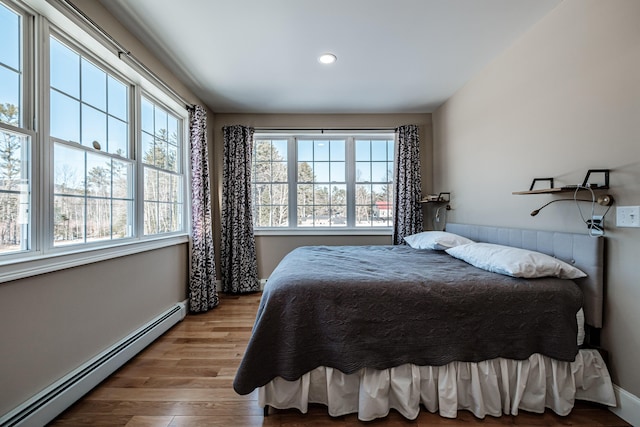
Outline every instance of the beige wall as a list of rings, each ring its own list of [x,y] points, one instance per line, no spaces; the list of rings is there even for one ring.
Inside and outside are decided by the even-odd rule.
[[[0,284],[0,359],[0,375],[2,379],[0,389],[0,414],[4,414],[160,314],[186,298],[187,258],[187,245],[183,244],[52,273],[12,282]]]
[[[181,244],[169,247],[6,283],[0,283],[0,415],[4,414],[141,326],[185,298],[188,275],[188,244]],[[193,103],[199,103],[197,97],[185,90],[181,82],[166,69],[95,0],[76,2],[93,20],[103,27],[177,91]]]
[[[434,186],[451,189],[454,195],[449,220],[458,222],[586,232],[573,202],[555,203],[533,218],[528,213],[546,202],[561,197],[548,195],[513,196],[511,191],[526,190],[534,177],[556,177],[556,185],[579,184],[589,168],[611,168],[611,191],[618,205],[640,205],[640,2],[633,0],[565,0],[546,17],[434,113]],[[637,266],[640,249],[640,229],[615,228],[615,206],[606,217],[607,237],[607,294],[602,344],[610,353],[610,366],[614,382],[636,396],[640,396],[640,371],[637,367],[640,350],[640,309],[640,273]]]
[[[219,230],[220,218],[223,146],[222,127],[228,125],[244,125],[260,128],[351,129],[393,128],[407,124],[419,125],[421,148],[421,155],[423,194],[432,191],[431,182],[432,164],[431,160],[432,142],[431,114],[342,114],[338,115],[282,114],[216,114],[213,123],[212,166],[215,191],[213,195],[214,201],[214,229]],[[284,255],[296,247],[306,245],[340,245],[391,244],[391,236],[328,236],[308,235],[306,236],[257,236],[256,241],[256,248],[260,278],[267,278]],[[216,248],[220,247],[220,234],[215,232]]]

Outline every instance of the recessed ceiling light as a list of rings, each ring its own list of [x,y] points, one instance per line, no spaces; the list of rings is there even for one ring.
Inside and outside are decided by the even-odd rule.
[[[337,58],[334,54],[328,53],[324,53],[318,58],[319,62],[323,63],[324,64],[330,64],[336,62]]]

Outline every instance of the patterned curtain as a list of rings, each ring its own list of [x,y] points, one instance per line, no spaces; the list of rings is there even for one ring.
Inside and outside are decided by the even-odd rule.
[[[191,181],[192,219],[192,243],[189,288],[189,309],[193,312],[204,312],[218,305],[219,301],[215,283],[216,278],[215,267],[209,176],[208,158],[206,112],[202,106],[196,106],[190,112],[190,152],[192,177]]]
[[[222,211],[221,215],[222,223],[221,265],[222,269],[222,292],[242,293],[258,291],[260,287],[257,270],[257,262],[252,220],[251,193],[251,166],[252,144],[254,128],[237,125],[223,127],[224,141]]]
[[[394,221],[393,244],[405,244],[403,237],[423,231],[423,221],[422,208],[419,202],[421,197],[421,182],[419,148],[419,134],[417,125],[407,125],[396,128],[397,142],[395,173],[394,204]]]

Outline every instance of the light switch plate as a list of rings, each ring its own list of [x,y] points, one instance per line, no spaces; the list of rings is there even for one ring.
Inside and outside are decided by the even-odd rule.
[[[616,209],[616,227],[640,227],[640,206],[617,206]]]

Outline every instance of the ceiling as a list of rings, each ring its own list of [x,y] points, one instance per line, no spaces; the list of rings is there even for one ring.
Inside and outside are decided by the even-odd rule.
[[[101,0],[102,4],[168,66],[205,103],[216,113],[417,113],[433,111],[558,4],[561,0],[130,0]],[[324,52],[333,52],[339,60],[331,65],[323,65],[316,59]]]

